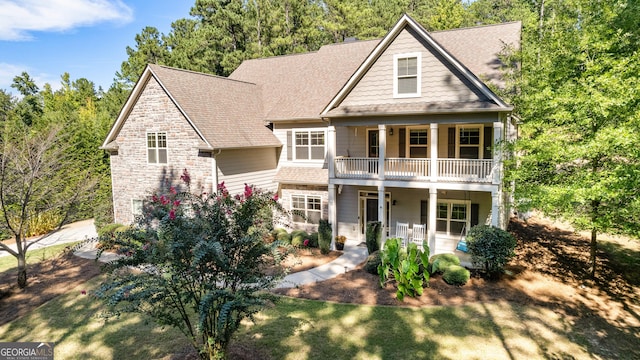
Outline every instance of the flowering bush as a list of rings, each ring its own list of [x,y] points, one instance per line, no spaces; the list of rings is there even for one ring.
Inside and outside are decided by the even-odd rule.
[[[285,214],[273,195],[246,184],[243,193],[231,197],[223,182],[214,194],[193,195],[187,191],[179,192],[175,186],[153,194],[144,202],[143,213],[133,229],[117,234],[117,241],[126,256],[108,266],[110,277],[95,294],[111,306],[107,316],[124,312],[140,312],[148,314],[161,324],[174,326],[186,335],[203,358],[224,358],[227,345],[233,333],[239,328],[241,320],[254,314],[275,297],[265,290],[274,287],[283,274],[277,262],[287,256],[280,253],[277,243],[267,243],[264,239],[272,225],[270,218],[265,219],[265,213]],[[186,169],[181,177],[188,190],[191,179]],[[120,271],[135,267],[145,270],[140,272]]]

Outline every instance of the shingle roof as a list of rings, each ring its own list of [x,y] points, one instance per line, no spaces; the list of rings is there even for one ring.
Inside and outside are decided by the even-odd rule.
[[[263,97],[264,120],[271,121],[312,118],[318,120],[322,111],[345,84],[372,51],[379,44],[379,40],[359,41],[322,46],[317,52],[249,60],[244,61],[228,78],[259,84]],[[432,37],[471,71],[482,79],[502,85],[499,68],[501,64],[498,56],[507,43],[519,49],[521,22],[501,24],[459,29],[429,33]]]
[[[265,147],[282,146],[279,141],[270,130],[263,125],[262,118],[263,110],[261,104],[260,94],[255,84],[220,77],[157,65],[149,65],[149,69],[185,114],[213,148],[217,149],[247,147]]]
[[[257,83],[262,87],[265,119],[270,120],[317,118],[324,107],[340,89],[362,61],[376,45],[379,40],[371,40],[329,45],[322,46],[317,52],[249,60],[244,61],[228,78]]]
[[[283,184],[294,184],[317,185],[326,185],[328,181],[328,170],[320,168],[300,167],[281,167],[278,171],[274,178],[274,181]]]

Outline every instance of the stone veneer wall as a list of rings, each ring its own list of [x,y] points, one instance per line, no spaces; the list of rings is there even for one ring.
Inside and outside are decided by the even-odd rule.
[[[153,190],[158,189],[164,176],[170,176],[176,184],[181,184],[180,177],[184,168],[188,168],[192,181],[192,190],[198,191],[204,188],[206,192],[211,191],[211,157],[198,156],[198,146],[201,142],[198,135],[156,80],[151,77],[124,123],[116,139],[119,148],[117,154],[111,154],[111,171],[113,190],[114,217],[116,222],[127,224],[133,222],[132,199],[142,199]],[[146,136],[147,132],[167,132],[168,164],[148,164],[147,159],[147,149]]]

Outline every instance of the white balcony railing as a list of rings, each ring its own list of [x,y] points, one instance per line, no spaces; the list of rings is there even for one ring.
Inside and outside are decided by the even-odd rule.
[[[436,180],[441,181],[464,182],[475,182],[490,183],[492,179],[493,160],[489,159],[437,159],[437,169]],[[431,180],[430,165],[431,159],[386,158],[384,162],[384,178],[392,180]],[[375,179],[380,177],[378,158],[341,157],[335,159],[335,176],[339,178],[360,179]]]

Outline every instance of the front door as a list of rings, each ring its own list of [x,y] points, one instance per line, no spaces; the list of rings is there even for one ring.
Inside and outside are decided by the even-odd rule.
[[[359,195],[360,199],[359,224],[361,237],[363,240],[366,233],[366,224],[371,221],[378,221],[378,199],[377,192],[372,192],[360,191]],[[386,201],[386,216],[387,230],[388,230],[390,215],[390,193],[385,193]]]

